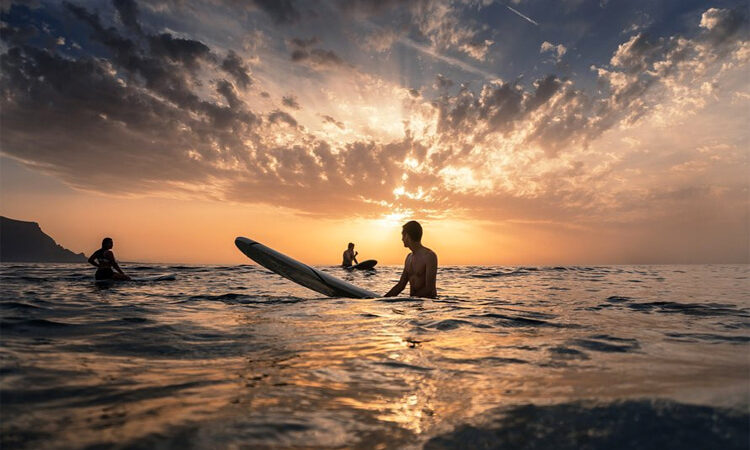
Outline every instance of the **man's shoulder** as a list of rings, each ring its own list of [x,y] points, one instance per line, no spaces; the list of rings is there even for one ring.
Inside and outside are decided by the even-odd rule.
[[[422,250],[424,255],[437,258],[437,256],[435,252],[429,248],[425,247],[423,247]]]

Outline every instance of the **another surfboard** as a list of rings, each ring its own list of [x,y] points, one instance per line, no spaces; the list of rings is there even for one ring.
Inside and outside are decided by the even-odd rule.
[[[379,295],[365,289],[360,288],[307,265],[255,241],[244,237],[236,237],[235,244],[241,252],[260,265],[296,283],[322,294],[332,297],[361,298],[377,298]]]
[[[370,270],[374,268],[377,263],[377,260],[366,260],[354,265],[348,267],[344,267],[348,270]]]

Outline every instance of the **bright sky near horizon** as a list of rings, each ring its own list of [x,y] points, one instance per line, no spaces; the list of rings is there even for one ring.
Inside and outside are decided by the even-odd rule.
[[[64,247],[90,254],[104,236],[114,237],[117,257],[125,261],[207,263],[248,262],[233,246],[234,236],[246,236],[311,264],[337,264],[348,241],[355,242],[362,258],[398,265],[407,254],[400,241],[400,225],[413,218],[424,224],[424,243],[438,252],[441,264],[750,263],[750,38],[747,1],[481,0],[154,0],[3,1],[0,40],[0,215],[37,222]]]

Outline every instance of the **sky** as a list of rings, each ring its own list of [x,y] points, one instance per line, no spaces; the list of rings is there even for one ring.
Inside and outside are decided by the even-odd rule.
[[[423,243],[437,252],[440,264],[493,264],[504,265],[750,263],[750,32],[747,0],[559,0],[173,0],[31,1],[0,3],[0,215],[35,222],[67,249],[91,253],[105,235],[115,239],[115,254],[124,261],[234,264],[247,261],[232,244],[236,236],[247,236],[310,264],[338,264],[347,242],[355,242],[361,258],[399,265],[408,252],[399,241],[401,224],[418,219],[425,229]]]

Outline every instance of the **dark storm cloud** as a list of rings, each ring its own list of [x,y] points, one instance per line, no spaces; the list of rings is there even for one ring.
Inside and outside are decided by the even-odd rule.
[[[249,0],[266,13],[278,24],[292,24],[299,21],[301,17],[301,12],[297,9],[296,2],[292,0]]]
[[[341,122],[336,120],[336,119],[329,115],[320,115],[323,119],[324,123],[328,123],[334,125],[340,129],[345,129],[345,125]]]
[[[204,44],[198,41],[188,39],[176,38],[166,32],[158,35],[149,36],[148,40],[149,42],[151,53],[154,57],[167,59],[175,63],[180,63],[186,67],[193,69],[198,69],[200,59],[208,57],[210,53],[210,49]]]
[[[235,79],[236,82],[244,89],[245,89],[252,84],[252,80],[248,74],[249,68],[234,51],[230,50],[224,60],[222,61],[221,68]]]
[[[226,100],[230,107],[234,108],[238,108],[242,106],[243,102],[239,98],[232,84],[225,80],[220,80],[217,84],[217,92],[223,96]]]
[[[518,126],[525,126],[530,119],[530,115],[543,106],[550,111],[550,115],[559,118],[562,114],[578,97],[576,93],[571,91],[554,105],[549,104],[550,98],[560,90],[562,83],[554,76],[548,76],[535,82],[533,92],[528,92],[515,83],[486,84],[478,94],[465,88],[455,96],[444,97],[436,103],[439,113],[438,127],[442,133],[453,133],[474,128],[478,125],[484,125],[484,134],[495,133],[508,133]],[[549,122],[544,124],[545,128],[550,126]],[[541,133],[535,136],[542,137]]]
[[[404,6],[409,6],[418,3],[425,3],[425,0],[337,0],[336,5],[343,11],[348,13],[363,14],[380,14],[388,10]]]
[[[289,41],[290,45],[299,49],[305,49],[312,46],[316,45],[321,41],[316,37],[312,37],[307,39],[299,38],[294,38]]]
[[[92,39],[110,51],[110,58],[82,56],[77,58],[57,53],[57,49],[43,49],[11,40],[4,41],[11,46],[1,59],[2,77],[3,152],[59,176],[76,186],[112,192],[137,192],[163,188],[169,183],[201,182],[223,171],[215,167],[223,160],[235,159],[231,152],[240,144],[239,135],[251,135],[259,121],[256,115],[246,109],[226,81],[216,88],[227,100],[229,107],[206,101],[194,92],[190,74],[206,64],[212,64],[208,47],[198,41],[174,38],[167,34],[147,36],[145,48],[120,34],[116,28],[104,26],[99,16],[77,5],[66,3],[64,8],[86,25]]]
[[[711,8],[702,14],[700,26],[705,29],[709,39],[716,43],[722,42],[740,33],[748,34],[748,13],[747,9],[742,10],[736,9],[723,9]]]
[[[38,29],[33,24],[22,24],[18,26],[13,26],[8,24],[3,26],[0,29],[0,39],[6,42],[10,45],[22,45],[34,37],[40,34]]]
[[[114,0],[114,5],[117,10],[121,23],[130,29],[138,33],[141,33],[141,28],[138,22],[138,6],[134,0]]]
[[[290,96],[286,96],[282,97],[282,103],[283,105],[296,110],[302,109],[301,108],[296,97],[292,95],[288,95]]]
[[[268,115],[268,119],[270,123],[278,123],[280,122],[285,123],[292,127],[296,128],[299,125],[294,117],[287,113],[279,110],[275,110]]]
[[[561,81],[554,75],[549,75],[544,78],[535,81],[534,86],[536,89],[532,97],[527,101],[526,109],[531,111],[544,104],[559,90],[562,85]]]
[[[332,50],[318,49],[303,50],[301,49],[296,49],[291,52],[290,58],[294,62],[311,64],[312,66],[325,67],[347,66],[348,64]]]

